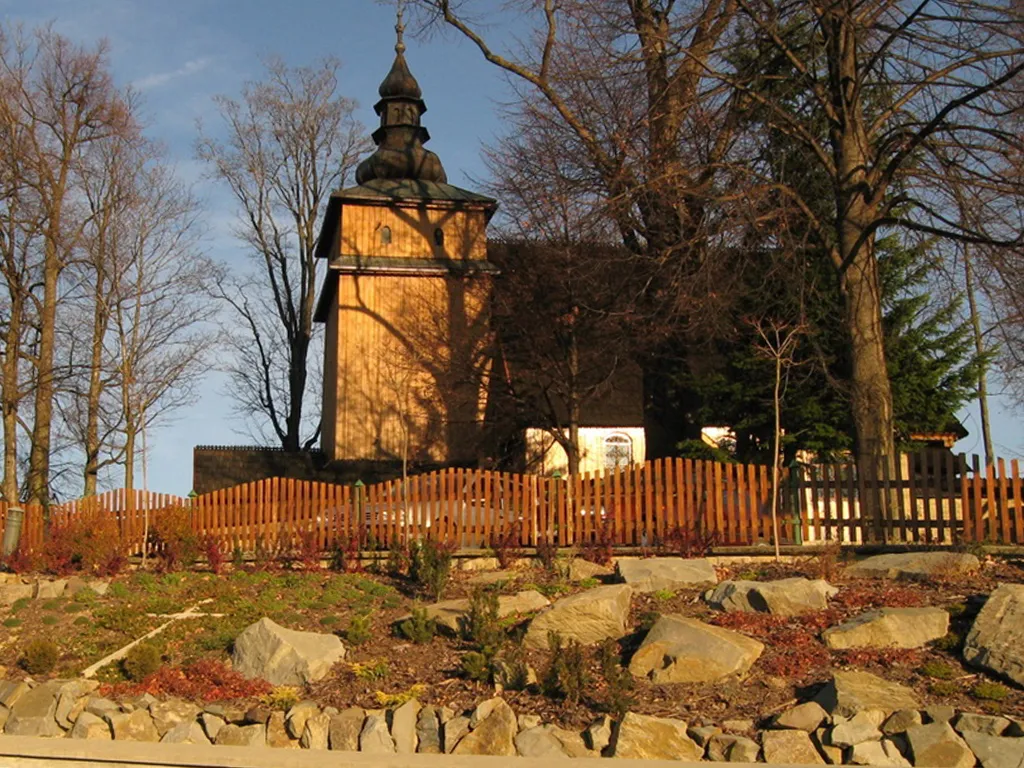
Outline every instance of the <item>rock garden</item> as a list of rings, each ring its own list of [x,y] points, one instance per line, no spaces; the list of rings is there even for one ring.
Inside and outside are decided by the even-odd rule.
[[[6,734],[381,752],[658,758],[736,762],[1021,768],[1024,763],[1024,569],[1018,561],[960,552],[917,552],[854,558],[830,547],[813,556],[787,559],[683,557],[667,552],[611,559],[607,552],[556,552],[543,546],[533,558],[500,546],[489,557],[453,558],[450,551],[429,543],[368,558],[338,552],[328,569],[315,557],[222,562],[178,570],[178,557],[102,578],[95,567],[66,575],[3,574],[0,586],[0,726]]]

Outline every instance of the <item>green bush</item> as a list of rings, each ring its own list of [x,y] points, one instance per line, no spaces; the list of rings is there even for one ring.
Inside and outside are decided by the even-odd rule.
[[[653,597],[660,601],[665,601],[673,599],[675,596],[675,592],[671,590],[665,589],[660,589],[653,592]]]
[[[921,669],[921,673],[930,678],[941,680],[949,680],[954,677],[956,673],[953,667],[945,662],[932,660],[934,661],[929,661],[922,665]]]
[[[548,643],[552,658],[542,685],[543,692],[550,697],[564,699],[571,707],[577,704],[590,681],[583,646],[576,640],[571,640],[568,646],[563,647],[561,635],[554,631],[548,631]]]
[[[356,645],[361,645],[371,639],[372,635],[371,618],[369,615],[356,615],[351,618],[349,625],[345,632],[345,636],[349,643]]]
[[[499,596],[495,590],[477,589],[471,592],[468,611],[460,620],[460,631],[464,639],[476,645],[478,649],[486,654],[489,648],[493,655],[503,643],[505,636],[499,614]]]
[[[16,613],[22,610],[30,604],[31,598],[23,597],[18,599],[12,604],[11,609],[11,613]]]
[[[621,666],[621,660],[617,643],[611,639],[607,639],[599,646],[599,658],[602,677],[605,683],[605,695],[604,708],[617,719],[621,720],[634,704],[632,693],[635,683],[633,675]]]
[[[42,675],[47,674],[53,670],[59,658],[59,650],[56,644],[50,640],[36,639],[28,643],[25,647],[19,664],[29,673],[35,675]]]
[[[332,626],[338,623],[339,619],[336,615],[329,614],[321,617],[319,623],[324,626]]]
[[[162,664],[162,655],[157,647],[149,643],[140,643],[131,648],[122,662],[122,667],[125,674],[130,680],[137,682],[144,679],[158,670]]]
[[[976,699],[986,701],[993,701],[997,702],[1005,700],[1009,695],[1009,689],[1004,685],[999,683],[987,681],[981,681],[974,685],[970,691],[970,695]]]
[[[191,526],[191,508],[180,506],[160,510],[159,514],[154,515],[150,530],[151,545],[156,558],[163,570],[171,571],[179,567],[190,568],[196,560],[202,547],[200,539]]]
[[[439,542],[432,539],[425,539],[412,547],[409,571],[412,579],[436,601],[441,599],[450,580],[453,545],[446,542]]]
[[[16,628],[22,624],[22,620],[14,617],[9,617],[3,621],[3,625],[8,628]]]
[[[957,632],[951,631],[944,636],[934,641],[931,646],[939,650],[954,653],[958,651],[962,645],[963,641],[963,637]]]
[[[41,620],[44,625],[51,626],[58,624],[60,620],[58,616],[51,614],[43,616]]]
[[[929,686],[929,692],[933,695],[941,697],[955,695],[960,691],[959,687],[955,682],[949,681],[934,681]]]
[[[967,604],[960,602],[949,605],[945,608],[951,619],[957,619],[963,617],[967,611]]]
[[[402,636],[416,644],[426,644],[432,641],[436,633],[436,621],[428,617],[427,608],[417,605],[412,608],[411,616],[399,624],[399,631]]]
[[[489,683],[491,675],[491,665],[490,661],[483,653],[476,651],[471,651],[464,654],[461,659],[461,673],[467,679],[485,683]]]

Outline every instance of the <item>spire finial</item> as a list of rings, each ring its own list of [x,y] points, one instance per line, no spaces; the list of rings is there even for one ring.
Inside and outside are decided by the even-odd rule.
[[[396,53],[400,55],[404,53],[406,49],[403,38],[405,28],[403,20],[404,8],[404,0],[397,0],[396,4],[397,8],[397,20],[395,28],[396,34],[396,42],[395,49]]]

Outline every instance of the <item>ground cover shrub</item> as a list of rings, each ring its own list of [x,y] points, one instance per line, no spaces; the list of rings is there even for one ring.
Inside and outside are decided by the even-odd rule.
[[[501,569],[509,569],[524,554],[521,545],[521,528],[517,523],[506,527],[499,532],[491,533],[490,547],[492,554],[497,560]]]
[[[296,570],[305,571],[315,571],[320,570],[322,551],[320,546],[318,533],[314,530],[300,531],[296,537],[289,558],[291,567]]]
[[[489,659],[482,653],[478,651],[470,651],[462,655],[460,662],[460,669],[462,676],[467,679],[479,682],[489,683],[491,678],[491,664]]]
[[[63,603],[62,599],[57,598],[59,599],[55,599],[44,601],[41,606],[42,610],[49,611],[59,611]]]
[[[942,697],[954,695],[959,693],[959,687],[954,681],[935,681],[929,684],[929,691],[932,695]]]
[[[671,590],[665,589],[659,589],[654,592],[653,595],[654,598],[660,601],[665,601],[673,599],[675,596],[675,592]]]
[[[29,673],[35,675],[44,675],[50,673],[55,667],[60,655],[58,647],[53,641],[45,639],[35,639],[26,644],[18,664]]]
[[[339,618],[335,615],[329,614],[323,616],[319,619],[319,623],[324,626],[333,626],[339,622]]]
[[[416,683],[406,690],[390,693],[386,693],[382,691],[375,691],[375,697],[379,705],[386,709],[399,707],[412,700],[422,698],[428,689],[428,686],[422,683]]]
[[[121,600],[128,598],[130,595],[130,591],[126,584],[122,582],[112,582],[109,586],[107,594],[110,598]]]
[[[1000,683],[988,681],[982,681],[975,684],[970,690],[970,694],[973,698],[984,701],[1000,702],[1006,699],[1009,695],[1010,691],[1006,686]]]
[[[417,644],[426,644],[432,641],[436,633],[436,621],[428,617],[427,608],[416,604],[412,609],[410,617],[399,623],[399,632],[401,636]]]
[[[259,700],[262,705],[274,710],[287,711],[300,702],[302,698],[300,689],[294,686],[275,686],[270,692],[263,695]]]
[[[50,614],[42,617],[41,621],[44,625],[51,626],[58,624],[60,620],[58,616]]]
[[[115,576],[122,570],[126,562],[120,533],[114,514],[105,510],[87,510],[64,520],[52,521],[39,565],[43,571],[59,576],[66,576],[78,572],[101,576]]]
[[[233,571],[240,572],[245,566],[245,554],[243,549],[240,544],[236,540],[233,546],[231,559]]]
[[[593,588],[599,586],[600,582],[595,578],[590,577],[583,579],[579,582],[579,586],[584,590]]]
[[[490,665],[491,676],[495,684],[500,684],[505,690],[518,691],[526,690],[531,682],[531,671],[527,660],[525,651],[521,643],[516,643],[508,646]]]
[[[451,566],[454,544],[450,542],[440,542],[430,538],[419,541],[411,550],[410,577],[436,601],[441,599],[451,577]]]
[[[160,570],[166,572],[172,571],[180,567],[188,568],[192,566],[200,552],[200,538],[192,527],[190,507],[174,506],[159,511],[153,515],[150,528],[150,546]]]
[[[350,620],[348,628],[345,631],[345,636],[349,643],[353,645],[361,645],[371,639],[373,634],[371,623],[371,617],[368,615],[355,615]]]
[[[11,613],[18,613],[29,605],[31,601],[31,598],[24,597],[16,600],[12,605],[10,609]]]
[[[15,628],[19,626],[23,623],[21,619],[14,617],[9,617],[3,621],[3,625],[8,628]]]
[[[963,637],[960,633],[950,630],[947,634],[931,643],[932,647],[938,650],[954,653],[958,652],[963,643]]]
[[[400,577],[404,575],[408,572],[410,565],[410,556],[409,549],[398,537],[394,537],[389,546],[385,566],[385,570],[388,575],[395,577]]]
[[[125,676],[133,682],[139,682],[157,671],[162,664],[162,654],[154,644],[142,642],[132,647],[122,662],[122,666]]]
[[[603,521],[596,529],[592,538],[582,543],[580,547],[580,554],[581,558],[599,565],[606,566],[610,565],[612,561],[614,540],[614,531],[610,521]]]
[[[955,620],[964,617],[968,610],[968,607],[965,603],[959,602],[946,606],[945,609],[949,615],[951,620]]]
[[[125,698],[140,696],[147,693],[160,698],[176,697],[205,703],[237,699],[258,698],[267,694],[274,688],[262,679],[248,679],[222,662],[211,660],[200,660],[187,666],[179,667],[164,666],[140,682],[102,685],[99,690],[102,696]]]
[[[562,699],[571,706],[578,704],[581,697],[590,682],[584,650],[581,644],[574,639],[565,647],[559,633],[553,630],[548,632],[548,643],[551,656],[551,661],[542,682],[542,692],[549,697]]]
[[[922,665],[920,669],[921,673],[926,676],[938,680],[950,680],[955,676],[956,672],[952,666],[944,662],[936,660],[931,660]]]
[[[353,662],[350,666],[356,678],[363,681],[381,680],[386,678],[390,673],[390,667],[387,659],[377,659],[364,662]]]

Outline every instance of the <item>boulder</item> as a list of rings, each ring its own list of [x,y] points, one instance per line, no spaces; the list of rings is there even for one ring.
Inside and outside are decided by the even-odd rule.
[[[121,741],[160,742],[160,736],[149,713],[141,708],[130,713],[122,713],[108,714],[106,718],[113,732],[114,740]]]
[[[600,754],[592,751],[587,746],[581,733],[560,728],[556,726],[550,726],[549,732],[560,744],[564,753],[570,757],[574,758],[589,757],[596,757]]]
[[[610,752],[611,756],[621,758],[700,761],[705,751],[687,736],[687,724],[679,720],[641,715],[630,712],[625,715],[613,737]]]
[[[982,768],[1021,768],[1024,764],[1024,738],[1012,738],[996,736],[972,731],[964,731],[962,737],[977,758]]]
[[[388,754],[396,752],[394,741],[388,729],[385,713],[381,710],[371,710],[366,713],[366,717],[359,738],[359,751],[367,753]]]
[[[812,580],[797,577],[768,582],[748,581],[724,581],[705,593],[704,600],[713,608],[724,611],[761,612],[783,616],[793,616],[808,612],[823,610],[828,607],[828,599],[838,593],[838,588],[832,586],[825,580]]]
[[[817,702],[811,701],[800,704],[785,711],[776,716],[773,724],[775,728],[802,730],[809,733],[817,729],[828,716],[824,709]]]
[[[831,745],[828,741],[828,728],[822,727],[811,733],[811,740],[815,747],[822,756],[827,764],[836,765],[841,765],[844,761],[844,750],[839,747]]]
[[[976,760],[973,752],[948,723],[932,723],[911,728],[906,731],[906,737],[915,766],[927,766],[931,768],[973,768]]]
[[[711,738],[722,733],[721,729],[716,726],[691,726],[687,732],[688,736],[701,747],[706,747]]]
[[[0,681],[0,705],[9,709],[13,707],[20,698],[32,689],[25,681]]]
[[[458,634],[463,618],[468,615],[470,601],[466,599],[454,599],[439,602],[425,607],[428,618],[435,620],[440,631],[453,635]],[[515,614],[529,614],[550,606],[550,601],[536,590],[525,590],[512,595],[499,596],[498,616],[502,618]],[[409,617],[408,615],[397,619],[399,623]]]
[[[911,768],[911,764],[900,752],[892,740],[886,739],[881,741],[866,741],[858,743],[852,747],[848,763],[856,765],[875,766],[890,766],[894,768]]]
[[[8,607],[12,605],[17,601],[21,599],[30,599],[34,597],[35,587],[33,584],[24,584],[16,582],[0,585],[0,606]]]
[[[206,735],[201,725],[195,721],[181,721],[174,726],[165,733],[160,740],[161,743],[209,745],[210,741]]]
[[[962,734],[968,731],[994,736],[1001,736],[1010,725],[1010,720],[1006,717],[971,713],[960,713],[953,725],[956,731]]]
[[[349,751],[359,751],[359,738],[365,719],[365,712],[360,708],[349,708],[332,717],[329,729],[329,746],[330,750]]]
[[[315,702],[310,700],[304,700],[292,706],[287,712],[285,718],[285,723],[286,729],[291,737],[296,738],[300,738],[304,732],[307,721],[314,716],[320,713],[319,705]]]
[[[832,679],[821,691],[815,699],[829,714],[850,718],[862,710],[877,710],[887,713],[905,709],[920,709],[920,704],[913,690],[897,683],[891,682],[870,673],[854,670],[847,671],[835,671]]]
[[[921,579],[963,575],[977,571],[980,567],[979,558],[969,554],[938,551],[940,552],[914,552],[877,555],[848,566],[845,570],[845,576],[852,578]]]
[[[918,648],[947,634],[949,623],[949,613],[941,608],[924,607],[920,608],[884,608],[868,611],[828,629],[821,635],[825,643],[831,649],[866,648]]]
[[[923,712],[927,719],[926,722],[951,722],[954,718],[956,714],[956,709],[948,705],[932,705],[925,708]]]
[[[246,725],[227,724],[219,730],[215,741],[216,745],[261,747],[266,745],[266,726],[258,724]]]
[[[327,750],[329,746],[329,732],[331,717],[325,713],[320,712],[307,719],[300,740],[300,747],[307,749]]]
[[[470,558],[457,558],[458,570],[470,572],[489,571],[500,569],[500,563],[497,557],[474,557]]]
[[[842,748],[851,747],[866,741],[878,741],[883,737],[878,727],[882,718],[876,716],[877,710],[862,710],[849,719],[844,719],[833,727],[830,733],[830,742],[834,745]]]
[[[211,741],[215,741],[220,729],[224,727],[226,723],[222,717],[208,712],[203,712],[199,717],[199,721],[203,728],[207,736]]]
[[[712,761],[719,762],[757,762],[760,752],[760,746],[753,740],[742,736],[731,734],[715,734],[709,741],[707,748],[707,758]]]
[[[762,743],[764,762],[771,764],[798,765],[811,765],[824,764],[824,760],[815,747],[810,737],[806,732],[798,730],[769,730],[762,733]]]
[[[92,740],[112,740],[112,735],[109,723],[91,712],[83,711],[76,720],[69,734],[69,738]]]
[[[465,716],[456,716],[443,723],[443,748],[445,753],[450,754],[461,740],[470,731],[470,718]]]
[[[416,726],[417,752],[429,754],[441,754],[440,726],[437,713],[433,705],[428,705],[419,710],[417,717]]]
[[[894,712],[889,718],[885,720],[882,726],[882,732],[887,735],[891,735],[904,733],[908,729],[922,724],[923,720],[920,712],[916,710],[908,709]]]
[[[604,715],[589,726],[584,733],[585,743],[590,749],[599,753],[603,751],[609,744],[611,740],[613,728],[613,722],[608,715]]]
[[[963,658],[969,664],[987,669],[1011,680],[1019,686],[1024,686],[1024,584],[1001,584],[991,593],[975,620],[964,642]]]
[[[489,705],[486,716],[478,717],[476,711],[471,721],[477,723],[470,732],[461,738],[452,751],[452,754],[473,755],[515,756],[516,752],[514,741],[517,731],[517,722],[515,714],[509,705],[501,699],[493,699],[483,704]]]
[[[548,631],[557,631],[566,643],[574,639],[584,645],[595,644],[607,638],[617,639],[625,635],[632,593],[631,587],[627,585],[608,585],[584,591],[556,601],[551,607],[537,615],[531,622],[525,637],[525,646],[535,649],[548,649]]]
[[[614,571],[611,567],[600,565],[581,558],[573,558],[569,564],[567,573],[568,579],[572,582],[579,582],[590,578],[601,579],[613,575]]]
[[[55,718],[58,724],[65,729],[70,729],[80,713],[84,710],[88,696],[99,687],[99,681],[80,679],[67,682],[58,689],[57,696],[57,704],[55,712]]]
[[[63,596],[67,582],[64,578],[54,580],[41,580],[38,582],[35,597],[40,600],[51,600],[59,598]]]
[[[618,576],[635,591],[640,593],[715,585],[718,581],[717,573],[711,562],[705,559],[688,559],[672,557],[668,558],[620,558],[617,562]]]
[[[286,728],[285,721],[285,713],[281,711],[274,711],[269,717],[266,722],[266,746],[273,748],[298,748],[299,744],[298,740],[291,737]]]
[[[420,703],[413,698],[392,711],[391,722],[391,734],[396,746],[396,752],[400,754],[414,754],[417,750],[417,738],[416,727],[418,715],[421,708]]]
[[[207,704],[203,711],[212,714],[222,719],[225,723],[234,724],[246,724],[246,716],[248,712],[247,708],[237,704],[217,703]]]
[[[739,633],[678,615],[667,615],[659,618],[645,638],[629,664],[630,673],[639,677],[649,677],[654,683],[711,682],[733,675],[744,675],[761,654],[764,647],[762,643]]]
[[[539,725],[519,732],[514,739],[515,748],[520,756],[539,758],[567,758],[568,756],[563,749],[561,743],[552,732],[552,726]]]
[[[198,706],[180,699],[173,698],[151,705],[149,711],[158,733],[162,736],[182,722],[193,722],[201,710]]]
[[[275,685],[299,686],[322,679],[336,662],[344,659],[346,651],[340,639],[334,635],[290,630],[280,626],[268,618],[264,618],[247,628],[236,638],[232,657],[233,667],[244,676],[251,678],[261,678]]]
[[[57,694],[64,683],[56,681],[38,685],[17,698],[11,709],[5,728],[5,733],[9,735],[47,737],[63,737],[65,732],[56,723]]]
[[[474,586],[491,586],[510,582],[518,578],[520,574],[510,571],[493,571],[489,572],[483,572],[470,578],[467,583]]]

